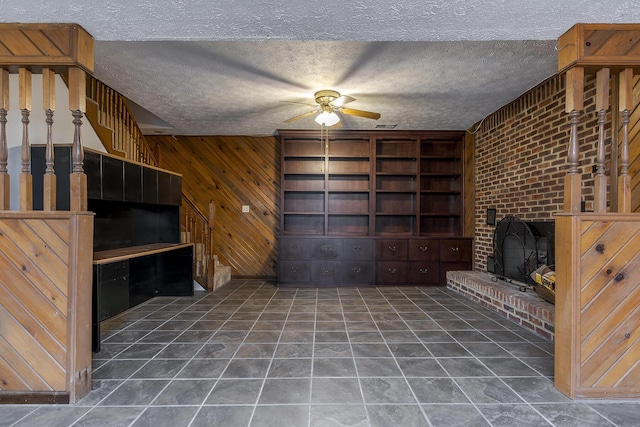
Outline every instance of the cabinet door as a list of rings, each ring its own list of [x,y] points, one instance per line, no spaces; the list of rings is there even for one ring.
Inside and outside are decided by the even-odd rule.
[[[158,204],[171,204],[171,174],[162,171],[158,171],[158,177],[157,175],[158,183]]]
[[[122,160],[106,156],[102,156],[102,199],[107,200],[120,201],[124,200],[124,168]]]
[[[404,284],[407,280],[407,263],[402,261],[379,261],[377,264],[377,271],[376,282],[382,284]]]
[[[373,281],[373,261],[343,261],[341,267],[341,279],[342,283],[352,285],[370,285]]]
[[[124,200],[128,202],[134,202],[138,203],[142,202],[142,166],[134,163],[126,162],[124,164]]]
[[[311,258],[315,260],[338,260],[342,258],[342,251],[343,243],[342,239],[336,238],[324,238],[322,239],[313,239],[311,242]]]
[[[348,260],[373,260],[373,239],[366,239],[343,239],[343,259]]]
[[[411,239],[409,242],[409,260],[416,261],[437,261],[439,258],[439,241],[436,239]]]
[[[182,203],[182,177],[180,176],[171,174],[170,185],[170,199],[169,204],[174,205],[180,206]]]
[[[295,284],[304,285],[309,283],[311,279],[311,272],[310,261],[280,261],[279,266],[279,277],[278,279],[279,283],[288,284]]]
[[[280,260],[305,260],[309,259],[309,239],[297,238],[281,238],[279,241],[279,254]]]
[[[91,199],[102,199],[102,173],[100,155],[90,151],[85,151],[83,168],[87,177],[87,197]],[[72,157],[68,156],[70,163]],[[71,164],[68,169],[71,170]],[[58,177],[58,186],[60,181]],[[57,158],[57,152],[56,154],[56,160]]]
[[[408,241],[405,239],[380,239],[377,243],[377,249],[376,258],[380,260],[397,260],[404,261],[407,259],[408,249]]]
[[[408,270],[407,279],[410,284],[421,285],[433,285],[438,284],[440,279],[439,264],[437,261],[412,261],[408,263]]]
[[[151,203],[153,204],[158,203],[158,171],[155,169],[143,167],[142,186],[143,184],[142,191],[143,203]]]
[[[470,262],[472,259],[472,243],[471,239],[444,239],[440,241],[440,260],[448,262]]]
[[[321,261],[312,261],[312,282],[320,284],[336,284],[340,282],[341,274],[340,276],[341,265],[341,261],[334,261],[325,260]]]

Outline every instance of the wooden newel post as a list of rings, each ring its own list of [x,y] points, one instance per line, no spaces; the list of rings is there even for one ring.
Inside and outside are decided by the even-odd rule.
[[[216,207],[215,203],[212,199],[209,204],[208,221],[210,245],[209,262],[207,276],[207,290],[212,291],[214,287],[215,266],[215,261],[213,256],[214,240],[215,215],[216,211]]]
[[[601,213],[606,212],[607,186],[607,179],[605,173],[605,132],[606,114],[609,107],[609,92],[610,72],[610,68],[603,68],[596,73],[596,108],[598,116],[598,123],[599,127],[598,136],[597,154],[596,155],[597,169],[594,181],[594,212]]]
[[[619,77],[619,108],[621,116],[622,132],[620,147],[620,170],[618,180],[618,212],[625,213],[631,212],[631,178],[629,174],[629,134],[628,127],[630,119],[630,113],[633,108],[633,71],[630,67],[620,72]]]
[[[30,146],[28,129],[30,121],[29,118],[32,107],[32,75],[31,71],[24,68],[19,68],[19,106],[22,116],[22,134],[21,155],[22,165],[20,177],[20,210],[32,210],[33,206],[32,189],[32,176],[30,172]]]
[[[568,154],[568,163],[569,169],[568,173],[565,177],[564,192],[564,212],[571,213],[577,213],[581,212],[581,174],[579,168],[579,158],[578,127],[580,112],[583,108],[584,100],[584,69],[580,67],[575,67],[568,70],[566,74],[566,111],[570,117],[570,134]]]
[[[44,67],[42,71],[43,87],[43,107],[45,111],[47,127],[46,147],[45,158],[46,169],[43,178],[43,209],[46,211],[52,211],[56,210],[56,178],[54,170],[54,150],[52,130],[53,122],[53,114],[55,110],[55,71]]]
[[[83,170],[83,161],[84,157],[81,134],[81,129],[83,113],[86,109],[86,76],[84,71],[78,68],[69,68],[69,108],[72,112],[74,128],[74,134],[72,146],[72,172],[70,176],[70,207],[72,211],[81,211],[83,212],[88,210],[87,192],[87,177]]]
[[[8,173],[8,149],[6,133],[7,114],[9,107],[9,74],[8,70],[0,68],[0,210],[10,210],[10,177]]]

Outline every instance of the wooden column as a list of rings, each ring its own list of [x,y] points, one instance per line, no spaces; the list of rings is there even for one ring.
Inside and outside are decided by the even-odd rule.
[[[83,113],[86,109],[86,74],[81,68],[69,68],[69,109],[72,111],[74,128],[74,134],[72,146],[72,172],[70,176],[70,199],[71,211],[87,211],[88,207],[87,196],[87,177],[83,170],[83,159],[84,157],[81,134],[81,129]]]
[[[577,213],[581,212],[581,174],[579,170],[579,148],[577,127],[579,122],[579,116],[584,104],[584,69],[580,67],[570,68],[566,73],[566,112],[569,113],[571,126],[568,154],[568,159],[569,171],[565,178],[564,191],[564,204],[563,211],[569,213]]]
[[[9,109],[9,75],[8,70],[0,68],[0,210],[10,210],[10,178],[7,167],[8,161],[8,150],[6,133],[7,113]]]
[[[607,186],[607,179],[605,173],[605,131],[606,113],[609,107],[609,98],[610,68],[603,68],[596,73],[596,108],[598,116],[598,123],[599,127],[597,151],[596,157],[597,165],[596,175],[594,179],[594,212],[601,213],[606,212]]]
[[[50,211],[56,210],[56,177],[54,171],[54,151],[52,131],[53,119],[53,114],[55,110],[55,71],[44,67],[42,71],[43,87],[43,107],[45,112],[47,127],[47,132],[45,158],[46,169],[43,178],[43,210]]]
[[[620,171],[618,179],[618,212],[626,213],[631,211],[631,178],[629,174],[629,133],[628,128],[630,117],[630,113],[633,108],[633,69],[627,68],[619,73],[619,108],[621,117],[622,131],[622,136],[620,144]]]
[[[21,120],[23,125],[22,134],[21,156],[22,164],[20,179],[20,210],[32,210],[33,205],[32,194],[32,176],[30,172],[30,146],[28,130],[30,112],[32,108],[32,75],[31,71],[25,68],[19,68],[19,106],[22,116]]]

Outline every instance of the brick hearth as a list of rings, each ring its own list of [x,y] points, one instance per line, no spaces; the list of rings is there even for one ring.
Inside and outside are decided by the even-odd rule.
[[[492,280],[492,276],[488,273],[475,271],[448,271],[447,276],[447,287],[460,294],[500,314],[506,318],[516,323],[542,337],[554,341],[554,305],[540,298],[533,290],[529,289],[525,292],[520,291],[517,285]]]

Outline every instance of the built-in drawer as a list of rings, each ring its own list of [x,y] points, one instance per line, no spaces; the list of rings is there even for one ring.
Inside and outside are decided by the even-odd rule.
[[[343,241],[339,238],[330,238],[324,239],[313,239],[311,242],[311,258],[315,260],[338,260],[342,258],[342,253]]]
[[[280,269],[279,281],[283,283],[296,284],[305,284],[309,282],[311,278],[310,261],[280,261],[279,269]]]
[[[323,284],[335,284],[340,282],[341,274],[340,276],[341,265],[341,261],[322,260],[324,261],[312,261],[312,281],[316,283]]]
[[[373,284],[373,261],[343,261],[341,267],[341,281],[345,284]]]
[[[451,262],[455,262],[472,261],[472,239],[444,239],[440,241],[440,261]]]
[[[407,279],[410,284],[419,285],[423,284],[426,285],[434,285],[439,283],[440,274],[439,269],[439,263],[436,261],[410,261],[408,264]]]
[[[279,255],[281,260],[304,260],[309,259],[309,239],[297,238],[279,238]]]
[[[408,249],[408,239],[379,239],[377,242],[376,258],[380,260],[397,260],[404,261],[407,259]]]
[[[406,283],[407,275],[407,263],[402,261],[380,261],[377,263],[376,276],[376,282],[383,284],[397,284]]]
[[[373,260],[373,239],[343,239],[343,259],[348,260]]]
[[[435,239],[411,239],[409,242],[409,261],[437,261],[439,258],[439,240]]]

